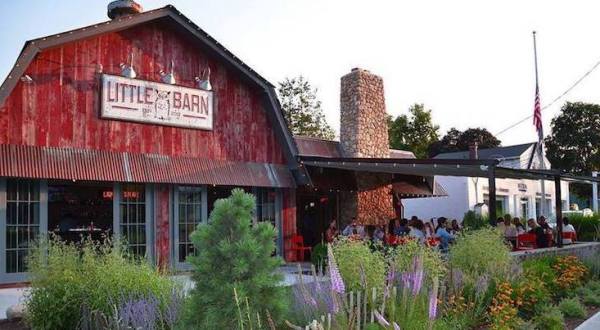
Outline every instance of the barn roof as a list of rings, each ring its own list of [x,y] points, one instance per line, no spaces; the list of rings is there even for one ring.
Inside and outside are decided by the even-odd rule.
[[[106,33],[119,31],[150,22],[165,21],[175,23],[177,27],[193,36],[197,42],[211,53],[219,57],[229,66],[241,73],[241,77],[256,85],[265,92],[266,107],[273,111],[266,111],[273,125],[278,138],[282,143],[291,170],[297,169],[296,157],[298,153],[293,137],[287,126],[273,85],[207,33],[171,5],[167,6],[153,10],[146,11],[138,14],[124,16],[111,20],[69,31],[27,41],[9,74],[0,87],[0,108],[4,105],[5,101],[22,77],[26,70],[37,54],[45,50],[71,42],[76,41]]]

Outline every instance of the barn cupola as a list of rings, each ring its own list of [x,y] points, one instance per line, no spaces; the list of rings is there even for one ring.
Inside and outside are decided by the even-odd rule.
[[[140,13],[144,10],[141,5],[135,1],[131,0],[117,0],[109,3],[107,7],[107,13],[109,18],[113,19],[118,18],[124,16],[136,14]]]

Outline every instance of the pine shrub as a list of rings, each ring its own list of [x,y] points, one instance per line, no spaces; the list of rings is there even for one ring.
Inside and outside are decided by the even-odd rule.
[[[562,300],[559,304],[559,308],[564,315],[569,318],[583,318],[587,315],[584,307],[581,303],[577,298],[567,298]]]
[[[264,325],[267,319],[265,315],[269,313],[273,320],[280,319],[285,310],[285,291],[281,285],[282,275],[276,270],[282,263],[281,258],[271,256],[275,249],[274,240],[277,233],[270,223],[260,223],[256,226],[252,226],[252,213],[255,208],[255,197],[240,189],[234,189],[230,198],[217,200],[210,216],[208,225],[200,225],[190,236],[197,253],[187,258],[193,267],[193,279],[195,286],[191,292],[185,318],[187,329],[235,329],[260,322]]]
[[[534,323],[537,329],[544,330],[563,330],[565,325],[563,313],[561,311],[557,306],[551,305],[545,305],[540,308],[538,313],[534,319]]]

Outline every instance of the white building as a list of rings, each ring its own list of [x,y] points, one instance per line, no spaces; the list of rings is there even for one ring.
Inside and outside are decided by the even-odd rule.
[[[461,221],[466,212],[474,209],[478,203],[488,203],[488,178],[480,178],[436,176],[435,181],[444,187],[448,195],[447,197],[413,199],[403,201],[405,216],[409,217],[415,215],[423,219],[437,218],[442,216]],[[541,181],[508,179],[496,179],[497,196],[496,207],[498,217],[507,213],[524,219],[533,218],[542,215],[541,208],[542,195],[541,190]],[[536,150],[538,143],[528,143],[519,145],[459,152],[445,153],[437,155],[434,159],[467,159],[477,157],[481,159],[498,159],[500,162],[499,166],[521,169],[541,169],[541,160]],[[547,214],[551,219],[555,219],[554,181],[546,181],[545,186]],[[568,210],[569,200],[569,186],[567,182],[562,182],[562,204],[563,210]],[[544,157],[545,168],[550,168],[550,162]]]

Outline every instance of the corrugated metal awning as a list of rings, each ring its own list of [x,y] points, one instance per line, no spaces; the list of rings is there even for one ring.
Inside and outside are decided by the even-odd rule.
[[[191,184],[206,184],[238,186],[274,187],[285,188],[296,187],[291,173],[286,165],[278,164],[239,162],[148,154],[121,153],[86,149],[56,148],[10,145],[0,145],[0,177],[14,177],[46,179],[156,183]]]

